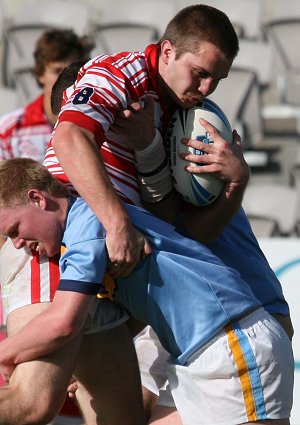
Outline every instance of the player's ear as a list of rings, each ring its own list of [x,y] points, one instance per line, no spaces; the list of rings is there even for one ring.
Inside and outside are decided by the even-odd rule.
[[[45,209],[47,204],[45,195],[40,191],[36,189],[29,189],[27,193],[27,197],[29,201],[29,203],[39,207],[43,209]]]
[[[160,47],[161,51],[161,56],[162,60],[166,65],[173,54],[175,55],[175,48],[172,43],[168,40],[163,40]]]

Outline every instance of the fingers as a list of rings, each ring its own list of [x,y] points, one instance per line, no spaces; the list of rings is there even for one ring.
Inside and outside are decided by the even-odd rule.
[[[68,386],[67,391],[69,398],[74,399],[76,399],[76,391],[78,388],[77,382],[76,381],[72,383]]]
[[[211,124],[207,121],[204,119],[202,118],[199,120],[202,126],[207,130],[214,141],[215,141],[215,138],[222,137],[217,129]],[[240,136],[236,130],[234,129],[232,133],[232,142],[233,144],[242,145],[241,137]]]
[[[128,101],[128,105],[127,109],[131,111],[136,112],[141,111],[139,110],[144,109],[144,102],[142,101],[135,101],[131,99]]]
[[[212,153],[217,149],[217,144],[219,147],[231,145],[235,144],[241,146],[242,144],[241,139],[239,135],[236,130],[233,130],[232,135],[232,141],[231,143],[223,137],[217,129],[211,124],[207,121],[204,118],[199,119],[201,124],[209,134],[212,140],[212,143],[204,143],[199,140],[183,138],[181,142],[187,146],[191,147],[200,151],[207,154]],[[191,153],[184,153],[180,155],[182,159],[188,158],[188,160],[193,161],[195,158],[195,154],[193,158]],[[202,161],[207,162],[207,160],[205,159]],[[200,160],[196,162],[201,162]]]
[[[112,278],[123,278],[129,276],[133,271],[138,263],[139,262],[135,262],[129,265],[128,264],[126,265],[118,263],[112,263],[108,269],[107,270],[107,271]]]
[[[205,143],[198,140],[192,139],[187,139],[185,138],[181,140],[181,143],[187,146],[196,149],[198,152],[199,150],[198,155],[193,155],[196,156],[204,156],[200,153],[209,153],[212,149],[212,148],[211,144]],[[192,154],[189,152],[185,152],[187,153],[182,153],[180,154],[181,158],[185,158],[188,155],[190,159]]]
[[[133,270],[138,262],[132,262],[131,264],[118,262],[109,262],[107,269],[107,271],[112,278],[125,277],[129,275]]]
[[[129,99],[128,102],[128,110],[139,112],[141,109],[148,110],[154,110],[154,106],[155,102],[153,97],[151,96],[145,96],[144,100],[135,100]]]
[[[214,141],[214,137],[217,137],[219,134],[218,130],[211,124],[206,120],[202,118],[199,119],[200,123],[210,135]]]
[[[140,261],[145,259],[148,255],[150,255],[152,251],[151,246],[147,239],[143,237],[141,241],[142,247],[141,246],[140,256],[138,260],[137,261],[133,261],[129,263],[125,262],[116,262],[118,261],[113,262],[109,261],[108,263],[107,270],[111,277],[115,278],[122,277],[126,277],[130,275]]]

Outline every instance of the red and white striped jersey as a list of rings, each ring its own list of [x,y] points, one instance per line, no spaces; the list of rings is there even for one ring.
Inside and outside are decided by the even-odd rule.
[[[6,317],[9,313],[18,308],[27,305],[38,303],[48,302],[52,300],[59,281],[59,273],[58,256],[50,258],[46,257],[40,257],[37,252],[33,250],[23,249],[18,250],[14,248],[12,241],[8,239],[1,249],[0,278],[2,289],[2,298],[3,306]]]
[[[44,158],[45,152],[50,140],[53,129],[44,112],[43,105],[43,97],[42,95],[29,104],[10,113],[3,115],[0,119],[0,160],[10,159],[17,157],[29,157],[38,161],[42,162]]]
[[[118,195],[126,202],[140,205],[140,198],[133,153],[126,145],[124,139],[110,128],[118,112],[128,106],[129,99],[136,100],[142,100],[147,95],[155,98],[155,126],[163,133],[168,120],[158,92],[156,77],[158,72],[158,45],[149,45],[144,52],[122,52],[110,56],[102,55],[94,58],[82,67],[75,84],[65,92],[65,101],[58,119],[58,123],[65,121],[72,122],[90,131],[95,135],[107,172]],[[62,169],[50,143],[46,154],[44,163],[55,176],[65,183],[69,183],[67,178]]]

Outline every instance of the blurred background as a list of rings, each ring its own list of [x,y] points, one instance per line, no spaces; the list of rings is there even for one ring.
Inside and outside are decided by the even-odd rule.
[[[291,422],[295,425],[300,425],[300,404],[296,400],[300,398],[300,315],[297,308],[300,297],[299,279],[300,267],[300,135],[300,0],[212,0],[201,2],[222,9],[230,18],[240,39],[240,52],[235,60],[229,77],[220,83],[216,91],[211,97],[223,109],[231,124],[241,134],[244,145],[246,159],[251,169],[251,179],[245,194],[243,205],[266,256],[281,281],[290,306],[295,329],[294,345],[296,365],[295,403]],[[188,0],[0,0],[0,116],[26,104],[37,96],[40,90],[32,74],[33,52],[37,38],[48,28],[58,27],[71,28],[78,34],[88,36],[93,42],[92,56],[124,50],[143,50],[147,44],[158,41],[164,30],[165,26],[178,10],[195,2]]]

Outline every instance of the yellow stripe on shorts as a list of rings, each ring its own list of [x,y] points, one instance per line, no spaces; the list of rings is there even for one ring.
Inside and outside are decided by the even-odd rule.
[[[226,325],[226,330],[229,346],[231,350],[236,364],[238,369],[238,374],[240,378],[246,410],[248,421],[257,421],[256,407],[255,402],[253,395],[252,386],[247,364],[239,341],[234,330],[230,325]]]

